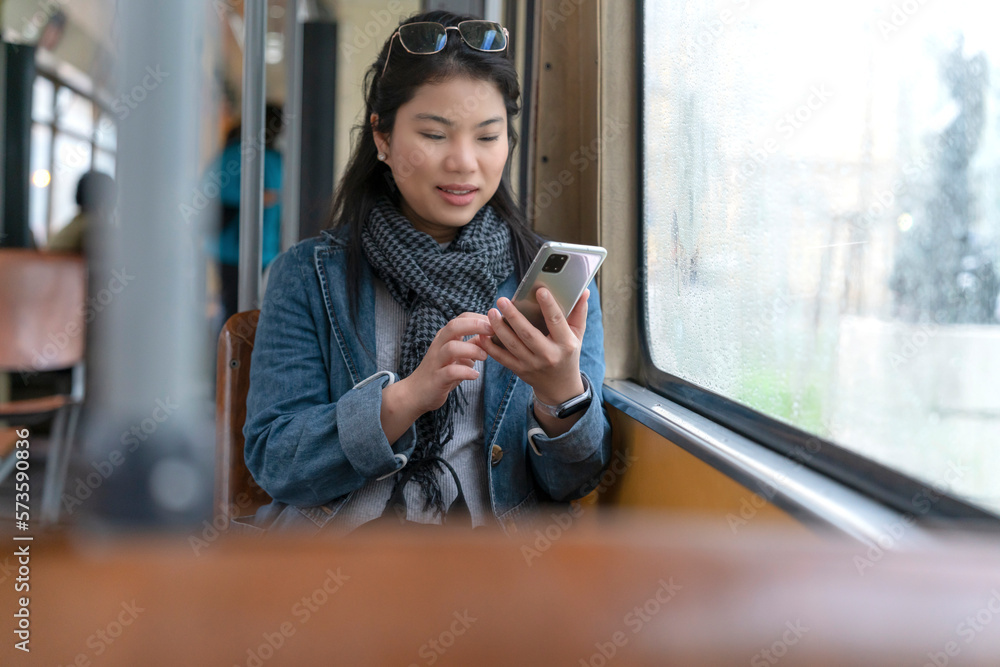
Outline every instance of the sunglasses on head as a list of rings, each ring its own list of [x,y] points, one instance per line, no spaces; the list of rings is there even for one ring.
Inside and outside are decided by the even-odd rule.
[[[382,75],[386,71],[392,48],[392,41],[398,37],[400,43],[407,52],[418,55],[427,55],[437,53],[444,49],[447,43],[447,30],[457,30],[463,41],[471,48],[487,52],[503,52],[508,46],[508,31],[497,22],[485,20],[467,20],[459,23],[455,26],[445,26],[436,22],[419,22],[402,25],[392,36]]]

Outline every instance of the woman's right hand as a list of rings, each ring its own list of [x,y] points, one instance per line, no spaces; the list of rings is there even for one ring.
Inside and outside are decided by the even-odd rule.
[[[441,408],[450,393],[463,381],[477,379],[480,373],[473,368],[475,361],[484,361],[488,356],[482,348],[470,341],[463,341],[465,337],[479,334],[492,335],[492,327],[487,316],[482,314],[466,312],[453,319],[438,331],[420,363],[411,375],[401,381],[407,388],[412,404],[421,414]]]
[[[463,341],[465,337],[478,335],[493,336],[493,330],[487,315],[466,312],[451,320],[438,331],[417,368],[407,377],[383,389],[381,417],[383,429],[389,442],[394,443],[422,414],[441,408],[448,396],[462,381],[477,379],[480,373],[473,368],[475,361],[484,361],[488,356],[484,350],[473,342]]]

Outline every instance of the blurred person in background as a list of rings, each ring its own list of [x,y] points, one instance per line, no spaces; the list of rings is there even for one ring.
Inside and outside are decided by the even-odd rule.
[[[113,213],[116,194],[115,182],[111,176],[97,171],[88,171],[80,178],[76,192],[76,202],[80,209],[77,215],[66,225],[50,237],[46,250],[57,252],[67,252],[83,254],[87,253],[87,241],[88,231],[96,221],[109,219]]]
[[[242,148],[241,137],[242,127],[238,123],[227,135],[225,147],[210,174],[218,177],[222,210],[222,218],[220,231],[214,254],[219,263],[221,284],[220,289],[224,311],[222,323],[238,311],[237,295],[240,234],[239,222],[241,187],[241,160]],[[282,112],[280,107],[268,104],[265,112],[263,233],[261,239],[262,257],[261,271],[265,270],[280,252],[281,234],[280,222],[281,216],[280,194],[282,186],[283,161],[278,146],[278,138],[283,126]]]

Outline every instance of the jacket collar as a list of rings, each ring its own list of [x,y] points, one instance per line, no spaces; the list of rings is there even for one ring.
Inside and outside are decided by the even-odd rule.
[[[375,344],[375,318],[374,307],[375,299],[371,268],[367,261],[362,261],[357,304],[358,314],[357,319],[351,316],[347,291],[347,247],[345,239],[339,235],[324,231],[323,236],[331,242],[317,245],[314,251],[314,260],[331,329],[352,377],[352,385],[376,373]]]

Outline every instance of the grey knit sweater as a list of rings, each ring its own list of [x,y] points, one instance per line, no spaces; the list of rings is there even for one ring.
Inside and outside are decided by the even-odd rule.
[[[465,381],[462,386],[468,406],[463,414],[454,414],[454,438],[445,444],[441,456],[453,466],[460,480],[472,520],[473,526],[495,523],[489,496],[487,463],[483,445],[483,362],[475,361],[475,367],[480,373],[480,377],[472,381]],[[374,277],[376,302],[376,357],[378,370],[398,371],[399,347],[407,325],[407,316],[404,308],[392,298],[383,282]],[[394,483],[394,476],[379,480],[370,480],[351,497],[338,514],[338,524],[347,531],[380,516],[390,496]],[[411,481],[404,489],[408,520],[423,523],[441,523],[441,518],[433,516],[433,508],[424,511],[424,500],[418,483]],[[439,475],[444,503],[448,508],[457,497],[457,488],[450,473],[446,469]]]

